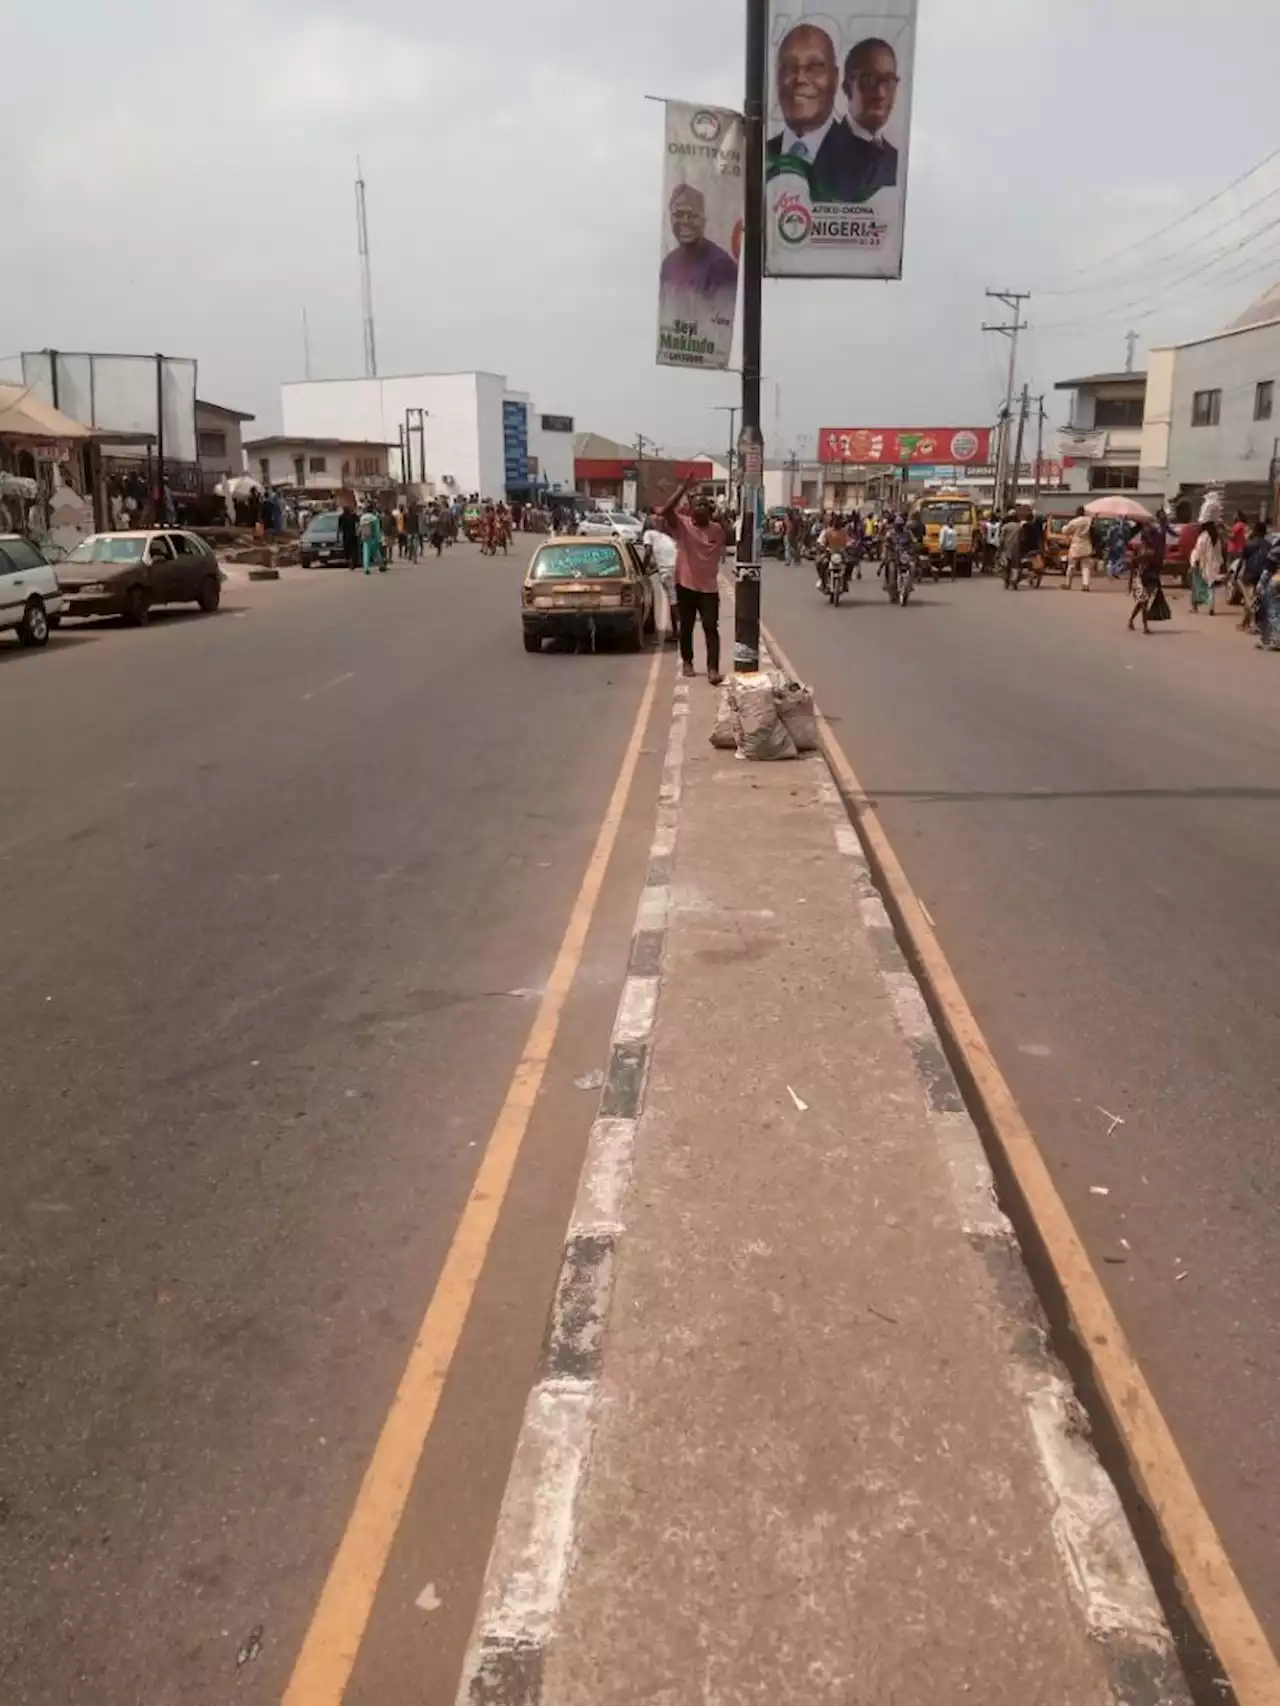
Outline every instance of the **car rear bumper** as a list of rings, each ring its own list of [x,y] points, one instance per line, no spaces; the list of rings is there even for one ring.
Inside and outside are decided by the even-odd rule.
[[[524,632],[541,638],[580,637],[593,629],[599,635],[627,635],[635,632],[639,615],[638,607],[629,608],[594,611],[579,610],[526,612],[522,617]]]

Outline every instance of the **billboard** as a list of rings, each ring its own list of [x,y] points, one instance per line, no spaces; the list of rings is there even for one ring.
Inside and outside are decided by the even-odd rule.
[[[528,422],[527,408],[524,402],[504,399],[503,408],[504,473],[505,484],[510,487],[525,484],[529,479]]]
[[[779,277],[900,278],[909,160],[917,0],[870,0],[866,10],[835,0],[769,0],[769,96],[766,118],[766,274]]]
[[[149,355],[124,355],[44,350],[22,353],[23,381],[35,394],[84,424],[108,433],[157,435],[158,408],[162,408],[165,460],[198,463],[195,411],[197,365],[194,359]]]
[[[737,113],[668,100],[665,104],[665,130],[662,248],[659,284],[658,365],[725,370],[731,359],[743,217],[743,121]]]
[[[888,467],[905,467],[915,464],[952,464],[967,468],[989,462],[992,432],[989,427],[904,429],[890,428],[824,428],[819,433],[819,462],[826,464],[882,465]]]

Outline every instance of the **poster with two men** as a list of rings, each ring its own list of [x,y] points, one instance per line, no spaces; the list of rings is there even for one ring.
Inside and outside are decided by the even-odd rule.
[[[765,272],[774,277],[899,278],[902,268],[917,0],[873,0],[874,12],[858,11],[835,0],[771,0],[769,10],[768,83],[765,131]],[[729,110],[667,101],[658,348],[659,365],[725,370],[731,358],[743,220],[743,120]]]
[[[809,5],[800,0],[773,0],[770,9],[770,80],[766,124],[766,274],[781,277],[894,278],[901,277],[917,0],[874,0],[873,12],[837,4]]]

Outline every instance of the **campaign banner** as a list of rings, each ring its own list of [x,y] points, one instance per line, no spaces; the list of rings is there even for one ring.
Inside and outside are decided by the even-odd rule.
[[[845,464],[908,467],[914,464],[937,465],[953,464],[966,469],[989,462],[991,428],[940,428],[912,429],[823,427],[819,434],[819,462],[826,464]]]
[[[917,0],[865,0],[859,8],[840,0],[769,0],[769,101],[766,116],[766,274],[778,277],[900,278],[901,274],[909,157]]]
[[[666,101],[663,212],[663,245],[659,287],[658,365],[725,370],[730,363],[736,306],[743,217],[743,120],[732,111]]]

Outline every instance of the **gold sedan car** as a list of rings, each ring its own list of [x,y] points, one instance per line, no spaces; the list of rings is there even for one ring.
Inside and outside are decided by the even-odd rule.
[[[539,652],[546,638],[618,637],[628,650],[638,651],[655,629],[655,572],[637,547],[620,538],[554,537],[538,546],[527,569],[522,591],[522,624],[525,651]]]

